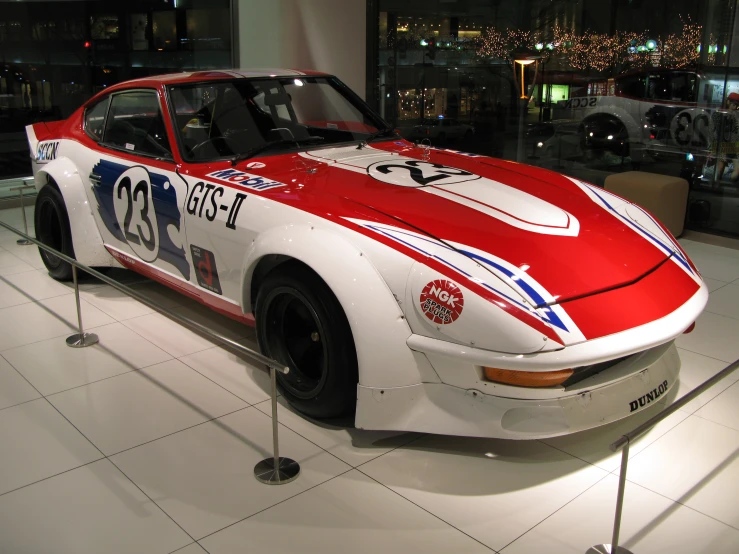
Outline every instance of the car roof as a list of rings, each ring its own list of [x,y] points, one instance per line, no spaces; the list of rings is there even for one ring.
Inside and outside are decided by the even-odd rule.
[[[215,80],[222,80],[238,78],[273,77],[316,76],[325,76],[329,74],[310,70],[301,70],[278,68],[253,68],[243,69],[225,69],[205,71],[185,72],[148,76],[119,83],[115,88],[129,88],[138,86],[147,87],[156,87],[160,85],[165,85]]]

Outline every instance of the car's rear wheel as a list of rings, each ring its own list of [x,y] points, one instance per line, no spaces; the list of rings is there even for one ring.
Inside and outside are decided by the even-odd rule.
[[[34,219],[37,240],[70,257],[75,258],[68,215],[62,195],[54,185],[48,184],[41,189],[36,198]],[[57,256],[39,248],[41,258],[49,273],[55,280],[64,281],[72,279],[72,266]]]
[[[319,418],[335,417],[351,413],[356,405],[356,387],[358,380],[357,360],[352,333],[342,307],[328,286],[313,272],[302,264],[288,263],[279,267],[267,276],[260,286],[255,306],[258,340],[263,353],[289,367],[291,371],[286,375],[278,374],[284,396],[296,409],[309,416]]]

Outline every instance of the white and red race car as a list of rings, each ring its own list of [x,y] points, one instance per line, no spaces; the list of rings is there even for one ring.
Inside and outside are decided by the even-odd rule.
[[[65,121],[28,126],[37,190],[35,222],[38,239],[90,266],[123,266],[162,282],[247,325],[255,325],[261,351],[292,368],[280,381],[286,398],[303,414],[326,418],[354,412],[356,427],[522,439],[554,436],[591,428],[638,412],[667,393],[678,381],[680,362],[673,340],[692,325],[708,300],[707,288],[693,264],[662,225],[641,208],[590,184],[538,168],[451,151],[419,147],[401,139],[335,76],[283,70],[190,72],[128,81],[104,90]],[[70,279],[71,268],[57,257],[41,252],[52,277]]]

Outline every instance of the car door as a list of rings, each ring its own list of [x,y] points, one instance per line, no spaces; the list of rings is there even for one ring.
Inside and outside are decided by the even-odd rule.
[[[78,161],[81,177],[88,182],[87,192],[97,224],[106,247],[121,263],[142,273],[168,281],[189,281],[191,276],[191,263],[188,257],[183,212],[187,192],[187,183],[178,175],[170,146],[173,142],[169,136],[164,122],[161,98],[156,89],[134,89],[115,93],[100,102],[106,110],[97,105],[89,107],[85,120],[85,131],[99,143]],[[105,111],[105,126],[100,130],[99,114]]]

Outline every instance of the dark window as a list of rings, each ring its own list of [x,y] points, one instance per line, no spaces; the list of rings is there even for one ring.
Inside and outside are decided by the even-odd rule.
[[[617,85],[617,89],[620,94],[636,98],[643,98],[645,93],[645,82],[646,80],[644,76],[630,76],[618,80]]]
[[[696,102],[696,78],[695,74],[689,73],[677,73],[672,76],[670,84],[671,95],[671,99],[676,101],[691,102]]]
[[[367,109],[366,105],[349,96],[344,85],[334,78],[315,77],[293,78],[270,79],[237,79],[233,81],[219,81],[206,84],[174,86],[170,88],[170,101],[174,107],[175,127],[179,136],[182,156],[188,161],[207,161],[242,154],[284,137],[295,139],[302,146],[313,144],[335,144],[364,139],[371,133],[386,125]],[[277,152],[280,147],[291,148],[296,146],[289,141],[283,145],[274,145]]]
[[[106,98],[86,109],[84,125],[85,130],[89,136],[98,142],[102,140],[105,117],[108,105],[109,98]]]
[[[160,157],[171,157],[171,150],[167,137],[163,118],[160,109],[158,97],[155,92],[145,92],[137,91],[118,94],[112,97],[111,104],[106,124],[104,139],[106,145],[117,147],[138,154]]]

